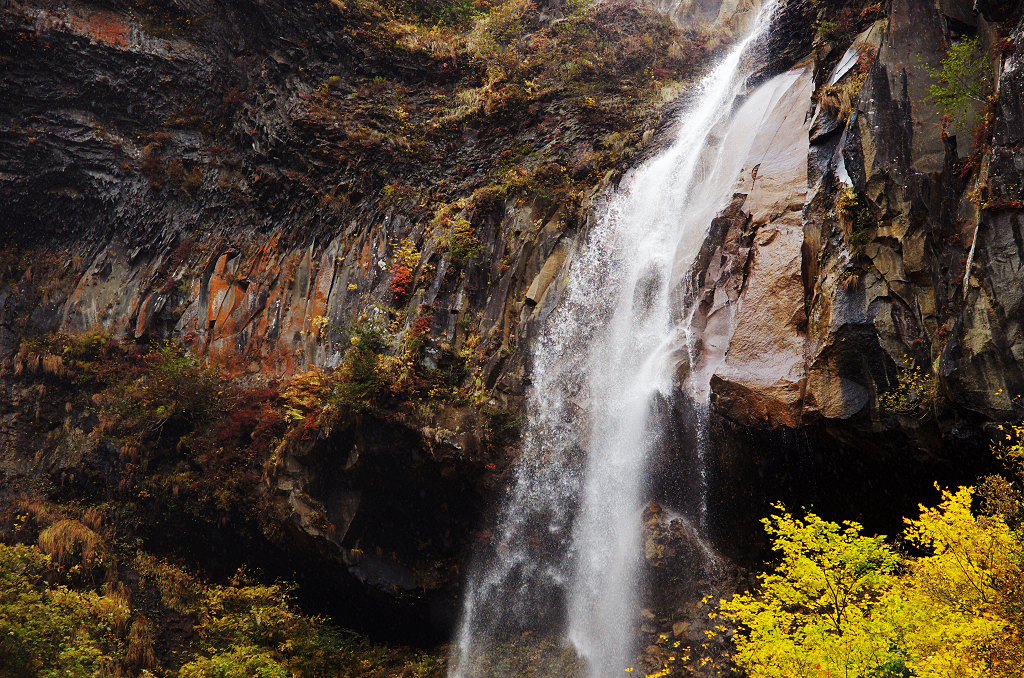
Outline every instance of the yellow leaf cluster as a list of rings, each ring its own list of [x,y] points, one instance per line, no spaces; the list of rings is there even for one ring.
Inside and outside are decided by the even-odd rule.
[[[285,403],[286,418],[290,421],[299,421],[321,408],[326,387],[323,372],[317,368],[291,377],[280,393]]]
[[[395,261],[401,261],[411,271],[415,271],[417,265],[419,261],[420,255],[415,244],[412,240],[405,238],[398,249],[395,253]]]
[[[879,397],[879,403],[883,409],[900,414],[910,414],[916,412],[920,407],[929,405],[934,398],[936,390],[936,383],[933,375],[923,371],[920,366],[913,367],[908,363],[900,367],[897,377],[898,381],[897,385]]]
[[[1002,637],[1010,622],[1000,612],[1008,607],[1000,601],[1006,578],[1019,570],[1022,550],[1014,535],[1000,517],[975,517],[971,511],[972,488],[960,488],[955,494],[944,490],[939,507],[922,507],[918,519],[907,519],[906,541],[930,554],[916,559],[903,559],[880,537],[862,536],[860,524],[849,522],[839,525],[810,514],[801,520],[784,511],[764,523],[783,559],[774,571],[761,576],[759,593],[738,595],[721,603],[721,615],[742,626],[734,639],[737,663],[753,678],[795,678],[799,676],[916,676],[922,678],[1001,676],[990,648]]]

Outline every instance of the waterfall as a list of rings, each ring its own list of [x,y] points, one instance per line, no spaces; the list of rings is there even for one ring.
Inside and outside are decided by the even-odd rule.
[[[689,110],[681,118],[671,146],[627,177],[602,205],[598,220],[572,262],[564,295],[531,346],[531,384],[522,451],[490,542],[471,566],[464,595],[462,622],[452,650],[451,678],[517,675],[519,639],[530,638],[532,675],[621,677],[634,660],[638,613],[637,574],[642,555],[641,513],[645,501],[646,459],[662,434],[658,423],[672,396],[675,369],[693,345],[686,319],[680,317],[678,292],[713,217],[728,201],[757,126],[736,123],[737,97],[744,92],[748,46],[766,34],[775,2],[767,2],[749,34],[701,82]],[[694,378],[688,386],[698,403],[707,399],[707,383]],[[740,108],[759,118],[758,103],[752,95]]]

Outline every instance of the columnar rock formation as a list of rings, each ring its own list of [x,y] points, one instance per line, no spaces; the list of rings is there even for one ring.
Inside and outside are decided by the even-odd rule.
[[[1021,414],[1013,398],[1021,392],[1020,313],[1019,184],[1012,160],[1016,152],[1021,55],[998,48],[995,28],[985,16],[947,2],[941,11],[930,3],[894,0],[888,18],[879,20],[848,46],[818,49],[813,66],[817,87],[811,95],[811,64],[798,67],[801,94],[779,103],[777,132],[749,162],[737,185],[737,198],[712,227],[706,260],[696,273],[695,298],[706,321],[703,359],[713,371],[712,387],[718,412],[747,425],[796,426],[821,420],[855,420],[854,426],[877,430],[906,424],[878,406],[880,396],[897,388],[899,371],[917,365],[937,378],[936,397],[919,403],[948,434],[963,417],[976,421],[1013,419]],[[945,126],[928,88],[951,41],[976,33],[993,70],[992,83],[999,96],[993,111],[993,146],[971,139],[970,130]],[[846,210],[836,202],[845,190],[857,203]],[[852,95],[848,110],[828,98]],[[1020,40],[1019,24],[1009,39]]]
[[[287,516],[286,544],[395,597],[453,591],[459,572],[417,562],[418,535],[427,535],[461,558],[473,541],[489,538],[473,528],[515,449],[493,435],[493,419],[515,422],[531,374],[524,347],[561,297],[568,269],[593,223],[590,205],[673,127],[673,98],[696,72],[681,54],[698,44],[691,34],[651,22],[672,39],[651,68],[572,99],[558,88],[539,94],[492,81],[467,55],[417,34],[378,36],[353,4],[260,2],[50,3],[25,0],[0,7],[0,360],[4,360],[0,460],[7,477],[57,477],[94,462],[115,476],[117,449],[88,446],[98,422],[25,380],[26,338],[100,330],[140,345],[174,338],[243,384],[264,383],[343,363],[351,325],[376,318],[400,337],[425,318],[424,366],[464,356],[468,366],[458,385],[473,396],[439,401],[421,417],[379,410],[356,425],[280,451],[261,481],[271,502]],[[1024,22],[1013,2],[893,0],[886,5],[788,2],[776,51],[750,88],[786,71],[736,183],[733,199],[712,222],[696,267],[678,273],[679,309],[701,332],[694,365],[680,352],[679,379],[709,378],[714,412],[731,435],[792,442],[797,428],[807,447],[852,446],[875,461],[899,446],[933,469],[957,469],[960,447],[985,453],[987,425],[1020,419],[1024,377],[1021,270],[1024,265]],[[974,36],[989,61],[994,102],[973,112],[991,123],[973,140],[970,128],[945,125],[928,89],[950,44]],[[758,465],[762,449],[718,450],[723,494],[747,522],[764,508],[741,487],[790,472]],[[604,95],[619,114],[646,79],[664,78],[657,100],[616,128],[594,111]],[[674,17],[741,20],[753,3],[675,3]],[[904,391],[898,408],[879,405],[915,367],[933,387]],[[394,290],[396,257],[406,240],[417,250],[406,288]],[[417,534],[388,542],[402,528],[404,500],[416,494]],[[452,238],[462,220],[471,225],[470,256],[460,256]],[[551,2],[531,22],[555,31],[562,5]],[[648,15],[613,5],[605,19],[629,23]],[[568,198],[527,177],[556,178],[575,192]],[[505,173],[500,190],[480,179],[497,166]],[[686,454],[667,450],[666,466]],[[658,74],[673,63],[679,78]]]

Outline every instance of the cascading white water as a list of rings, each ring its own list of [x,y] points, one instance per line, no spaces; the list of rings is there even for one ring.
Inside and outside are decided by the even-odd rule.
[[[675,366],[689,343],[689,327],[674,308],[679,282],[694,260],[712,219],[730,196],[755,131],[728,124],[746,73],[741,66],[748,45],[766,33],[775,2],[763,6],[752,32],[701,83],[692,107],[683,117],[671,147],[624,179],[619,191],[609,197],[582,250],[575,256],[564,296],[531,348],[531,386],[521,459],[499,517],[493,544],[473,565],[465,592],[462,624],[453,649],[451,678],[514,675],[508,642],[524,631],[544,631],[574,650],[568,659],[552,660],[546,675],[568,676],[576,655],[589,678],[620,677],[633,660],[637,614],[636,582],[641,553],[641,512],[645,497],[646,459],[662,432],[654,421],[672,393]]]

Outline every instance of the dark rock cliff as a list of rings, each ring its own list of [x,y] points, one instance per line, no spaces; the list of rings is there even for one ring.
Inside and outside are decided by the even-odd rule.
[[[714,222],[687,289],[703,334],[696,371],[711,379],[713,409],[719,416],[714,490],[719,542],[736,557],[753,546],[741,536],[750,514],[764,513],[772,499],[814,506],[828,515],[856,517],[878,531],[899,531],[899,519],[930,495],[931,483],[967,483],[1000,467],[988,449],[994,426],[1021,418],[1020,183],[1013,159],[1020,152],[1018,132],[1020,8],[975,8],[968,3],[893,0],[882,14],[872,5],[820,17],[833,20],[829,35],[820,29],[810,62],[800,66],[802,95],[776,112],[778,132],[746,166],[732,204]],[[967,121],[945,120],[929,90],[950,46],[977,39],[983,74],[977,84],[991,99],[974,103]],[[844,36],[835,26],[852,19]]]
[[[511,2],[471,33],[446,3],[114,1],[110,2],[8,2],[0,6],[0,361],[4,516],[9,523],[26,495],[66,505],[111,500],[133,512],[131,536],[220,577],[246,562],[272,576],[304,579],[302,603],[363,628],[422,635],[444,631],[453,621],[460,561],[478,533],[511,454],[522,403],[528,329],[555,301],[566,254],[588,224],[587,205],[651,140],[663,114],[714,50],[708,30],[680,29],[630,2],[571,9]],[[181,363],[161,351],[166,342],[197,357],[218,375],[185,364],[183,389],[219,384],[201,408],[153,389]],[[318,415],[331,398],[344,400],[334,419]]]
[[[0,357],[3,361],[0,448],[6,500],[23,491],[77,501],[113,493],[141,508],[161,506],[125,480],[133,458],[124,436],[103,427],[112,375],[89,403],[72,398],[86,361],[38,338],[101,331],[129,346],[125,365],[169,339],[223,371],[223,379],[246,389],[268,388],[276,412],[286,412],[276,389],[298,376],[349,368],[367,326],[381,330],[378,366],[406,370],[352,418],[305,430],[283,414],[273,445],[246,463],[253,506],[195,523],[173,517],[138,528],[145,539],[160,541],[160,528],[181,533],[168,548],[224,570],[250,559],[267,570],[308,576],[353,604],[350,617],[388,609],[384,626],[450,625],[461,559],[474,541],[489,539],[480,522],[511,458],[529,368],[526,357],[531,328],[557,303],[575,247],[586,236],[591,200],[658,145],[687,82],[752,7],[678,4],[680,14],[734,12],[737,19],[717,34],[676,28],[629,4],[611,3],[570,22],[557,4],[493,17],[496,39],[408,25],[394,7],[354,2],[111,2],[10,2],[0,7]],[[807,504],[887,530],[922,498],[933,481],[960,482],[995,467],[987,446],[991,424],[1019,419],[1022,388],[1021,297],[1024,112],[1024,25],[1014,4],[893,0],[887,5],[789,2],[771,47],[776,55],[751,80],[751,88],[781,72],[786,77],[729,205],[716,219],[683,295],[703,333],[698,363],[680,365],[679,379],[708,378],[712,389],[711,533],[726,555],[752,562],[762,553],[757,521],[774,499]],[[990,62],[994,103],[976,108],[981,131],[945,124],[927,89],[949,45],[976,35]],[[656,497],[667,506],[688,509],[695,421],[680,402],[672,445],[657,460]],[[165,430],[140,436],[169,461],[194,439]],[[612,52],[566,53],[581,32]],[[573,80],[554,80],[542,61],[565,62]],[[215,473],[217,464],[194,454],[191,473]]]

